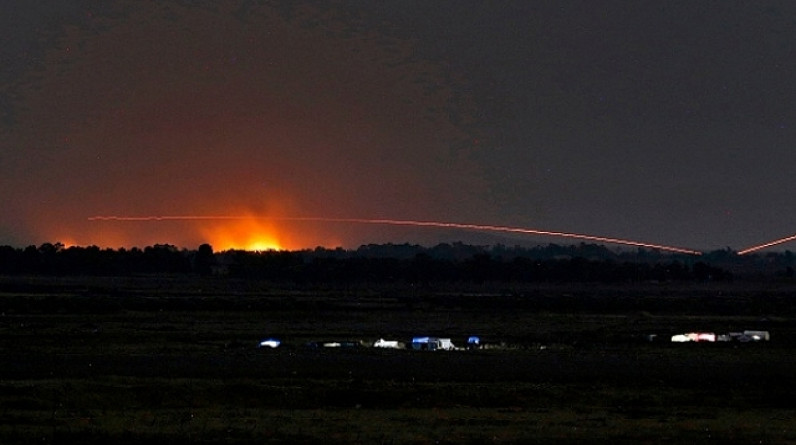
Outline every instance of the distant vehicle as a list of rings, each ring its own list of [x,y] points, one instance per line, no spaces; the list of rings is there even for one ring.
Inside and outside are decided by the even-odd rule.
[[[671,342],[677,343],[694,342],[716,342],[716,333],[706,333],[692,332],[690,333],[682,334],[678,334],[671,337]]]
[[[415,337],[412,341],[412,349],[417,350],[455,350],[456,348],[453,344],[450,338],[426,337]]]
[[[277,339],[271,338],[261,340],[258,346],[260,348],[271,348],[271,349],[279,347],[281,345],[281,341]]]
[[[768,331],[750,330],[746,330],[742,333],[749,337],[751,341],[770,341],[770,335]]]
[[[715,342],[716,340],[716,334],[714,333],[698,333],[696,338],[695,341],[698,342]]]
[[[339,348],[346,349],[350,349],[357,348],[361,346],[360,342],[356,341],[313,341],[306,344],[307,347],[311,349],[335,349]]]
[[[377,348],[396,349],[400,349],[404,346],[398,341],[380,339],[373,343],[373,347]]]
[[[768,331],[752,330],[746,330],[742,332],[730,332],[728,335],[732,340],[744,343],[751,342],[766,341],[770,341],[770,335]]]
[[[726,334],[718,334],[707,332],[694,332],[683,334],[678,334],[671,337],[671,341],[675,343],[694,342],[732,342],[730,341],[745,343],[749,342],[770,341],[770,335],[768,331],[750,330],[746,330],[742,332],[730,332]]]
[[[673,335],[671,338],[671,342],[676,343],[683,343],[693,341],[687,335],[683,334],[676,334],[678,335]]]

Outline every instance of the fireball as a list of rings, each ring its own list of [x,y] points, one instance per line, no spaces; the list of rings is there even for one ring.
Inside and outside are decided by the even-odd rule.
[[[252,217],[241,219],[215,222],[211,225],[200,229],[203,236],[214,249],[219,251],[230,250],[264,251],[284,249],[276,228],[273,223]]]

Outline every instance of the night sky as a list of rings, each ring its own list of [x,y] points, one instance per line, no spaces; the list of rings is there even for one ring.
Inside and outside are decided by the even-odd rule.
[[[162,243],[193,248],[206,241],[216,248],[354,246],[385,242],[433,244],[439,242],[570,243],[561,239],[419,227],[260,218],[265,217],[379,218],[495,225],[608,236],[697,249],[743,248],[796,233],[796,1],[371,1],[108,1],[12,0],[1,3],[0,37],[0,243],[21,246],[49,242],[117,248]],[[172,221],[90,221],[91,216],[239,216],[252,218]]]

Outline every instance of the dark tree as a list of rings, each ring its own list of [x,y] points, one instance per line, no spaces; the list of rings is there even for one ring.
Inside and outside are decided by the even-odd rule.
[[[212,272],[212,267],[215,263],[215,259],[212,247],[210,244],[205,243],[200,245],[194,257],[194,261],[193,265],[195,274],[196,273],[203,276],[209,276]]]

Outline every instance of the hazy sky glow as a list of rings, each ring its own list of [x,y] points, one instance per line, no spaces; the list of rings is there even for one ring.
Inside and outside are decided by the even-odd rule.
[[[0,18],[3,45],[0,54],[0,243],[21,246],[46,242],[113,247],[168,243],[191,248],[208,241],[216,248],[296,248],[390,242],[566,242],[537,236],[484,237],[469,231],[257,218],[261,216],[394,219],[481,224],[589,234],[700,249],[750,246],[796,233],[796,184],[791,173],[796,163],[796,5],[791,2],[493,2],[445,1],[257,2],[20,1]],[[251,220],[89,221],[96,215],[251,215]]]

